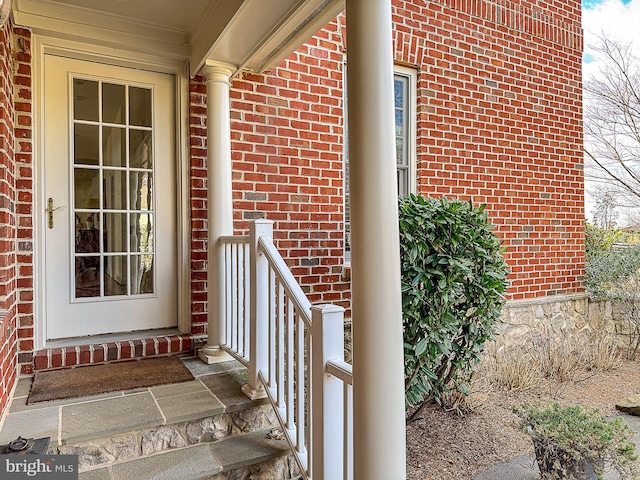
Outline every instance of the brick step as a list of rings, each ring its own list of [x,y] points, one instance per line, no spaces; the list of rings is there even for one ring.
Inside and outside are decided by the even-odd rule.
[[[192,354],[195,346],[203,339],[191,335],[168,332],[159,335],[156,331],[138,334],[139,338],[123,339],[112,338],[108,335],[94,337],[96,342],[76,345],[54,346],[34,352],[33,359],[33,367],[35,371],[83,366],[115,361],[149,357],[171,354]],[[53,346],[57,342],[50,342]]]

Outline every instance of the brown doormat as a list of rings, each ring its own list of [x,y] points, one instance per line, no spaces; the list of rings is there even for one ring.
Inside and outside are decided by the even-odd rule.
[[[147,387],[157,385],[186,382],[195,379],[181,360],[174,356],[167,356],[99,365],[78,367],[68,369],[36,372],[28,399],[27,404],[95,395],[109,392]]]

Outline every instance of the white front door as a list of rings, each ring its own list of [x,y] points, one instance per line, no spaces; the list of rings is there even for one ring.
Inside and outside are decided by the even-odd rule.
[[[46,54],[44,64],[44,117],[45,239],[46,340],[177,326],[176,210],[175,153],[175,97],[174,76],[112,66]]]

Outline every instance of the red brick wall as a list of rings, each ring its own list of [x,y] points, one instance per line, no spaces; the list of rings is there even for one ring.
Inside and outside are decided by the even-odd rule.
[[[206,179],[207,175],[206,124],[206,87],[201,77],[197,77],[190,82],[190,109],[189,114],[190,136],[190,191],[191,213],[191,291],[192,319],[191,334],[202,334],[206,332],[207,316],[206,312],[207,292],[206,288],[207,274],[207,186]]]
[[[16,256],[17,264],[17,278],[16,282],[18,298],[17,315],[19,346],[18,360],[21,365],[21,374],[33,374],[34,323],[33,282],[33,245],[34,241],[33,218],[33,206],[34,196],[32,121],[32,111],[31,34],[28,29],[15,28],[15,127],[16,147],[15,160],[16,182],[16,212],[17,234]]]
[[[491,4],[481,0],[441,0],[426,2],[394,0],[396,63],[416,69],[418,85],[418,189],[420,193],[472,199],[477,204],[486,203],[498,233],[504,240],[511,269],[510,298],[515,299],[582,291],[582,276],[584,271],[581,135],[581,55],[580,2],[497,0]],[[246,232],[249,219],[265,216],[275,221],[276,243],[313,302],[334,302],[349,307],[349,280],[343,277],[343,147],[342,64],[345,51],[344,16],[340,16],[267,75],[244,74],[232,82],[231,111],[235,231]],[[14,43],[2,38],[2,93],[16,102],[2,101],[0,123],[1,154],[0,213],[3,217],[0,258],[0,298],[9,310],[10,340],[0,333],[0,361],[20,361],[24,375],[33,369],[33,186],[31,128],[31,39],[28,31],[16,29]],[[190,162],[192,334],[206,332],[206,92],[202,78],[196,77],[190,82]],[[2,379],[5,392],[13,379]]]
[[[337,22],[332,22],[267,76],[246,74],[233,82],[231,93],[231,114],[234,203],[234,219],[238,230],[246,230],[248,221],[263,216],[275,222],[274,233],[276,244],[311,301],[338,303],[348,308],[349,284],[343,277],[343,127],[342,84],[343,42],[342,30]]]
[[[249,220],[264,217],[274,221],[275,243],[312,302],[331,302],[349,306],[349,281],[343,278],[343,236],[342,145],[343,123],[342,94],[342,37],[337,23],[333,22],[268,75],[245,74],[231,83],[231,98],[234,222],[236,233],[247,233]],[[206,322],[206,178],[206,89],[203,78],[197,77],[191,82],[190,113],[191,147],[192,266],[192,289],[193,333],[203,333]]]
[[[489,213],[506,248],[506,257],[511,269],[509,296],[513,299],[580,292],[584,273],[582,137],[581,70],[582,35],[580,23],[580,1],[505,1],[490,3],[480,0],[441,0],[428,3],[428,7],[416,8],[413,2],[394,1],[396,60],[418,65],[418,169],[419,191],[427,195],[455,197],[487,204]]]
[[[17,309],[16,268],[16,192],[14,138],[14,111],[13,72],[14,68],[13,51],[13,34],[11,24],[7,23],[0,31],[0,311],[0,420],[6,408],[9,396],[15,383],[17,372],[17,357],[18,335],[16,313]]]
[[[418,190],[421,194],[473,200],[475,204],[486,203],[497,234],[503,239],[511,272],[509,298],[516,299],[582,292],[584,274],[581,71],[582,40],[580,2],[445,0],[425,2],[393,1],[395,60],[400,65],[414,67],[418,77],[417,172]],[[233,82],[231,95],[234,174],[234,211],[237,230],[246,230],[246,220],[263,216],[275,220],[277,244],[313,302],[336,302],[348,306],[349,286],[340,275],[343,262],[342,68],[344,15],[330,24],[267,76],[246,74]],[[197,287],[203,286],[206,192],[204,184],[204,85],[196,80],[192,97],[200,116],[192,119],[192,151],[196,151],[192,180],[195,231],[194,270]],[[204,309],[204,297],[198,288],[195,315]]]

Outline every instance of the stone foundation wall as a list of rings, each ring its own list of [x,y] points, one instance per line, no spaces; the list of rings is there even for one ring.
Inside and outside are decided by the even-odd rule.
[[[540,298],[528,300],[510,301],[504,306],[502,314],[502,321],[498,328],[498,334],[495,340],[489,344],[489,348],[500,349],[521,346],[530,343],[533,339],[542,337],[547,338],[557,335],[564,337],[582,333],[591,334],[596,331],[611,331],[610,317],[602,314],[600,310],[592,307],[587,294],[575,294]]]
[[[205,442],[214,442],[233,436],[254,432],[272,427],[280,428],[271,405],[266,405],[236,412],[225,413],[212,417],[153,428],[70,445],[61,445],[56,448],[51,449],[51,453],[78,455],[80,473],[97,467],[130,460],[174,449],[182,448]]]
[[[640,351],[640,302],[637,301],[629,303],[616,303],[609,300],[590,299],[589,304],[589,318],[605,326],[606,330],[614,335],[618,346],[622,348],[626,352],[626,356],[631,359],[636,358]]]

